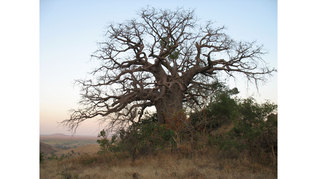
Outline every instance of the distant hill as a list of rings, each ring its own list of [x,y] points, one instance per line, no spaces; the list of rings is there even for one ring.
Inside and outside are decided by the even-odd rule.
[[[50,145],[42,142],[40,142],[40,152],[44,154],[50,154],[54,152],[56,152],[56,151],[53,146]]]
[[[96,154],[99,150],[99,145],[97,144],[86,144],[88,145],[84,145],[73,148],[63,150],[59,150],[55,153],[59,156],[63,154],[73,153],[88,154]]]
[[[55,134],[50,134],[50,136],[68,136],[62,133],[53,133]]]
[[[90,144],[94,144],[98,143],[96,142],[98,138],[93,136],[82,136],[78,135],[76,136],[61,134],[53,134],[51,135],[41,135],[40,138],[40,142],[43,143],[50,145],[54,149],[57,151],[61,150],[72,149],[82,146]]]
[[[77,135],[67,135],[60,133],[55,133],[57,134],[45,135],[41,135],[40,138],[41,140],[50,139],[54,139],[71,140],[97,140],[97,136],[93,136]]]

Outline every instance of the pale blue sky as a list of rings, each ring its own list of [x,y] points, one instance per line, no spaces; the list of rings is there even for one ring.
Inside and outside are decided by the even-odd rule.
[[[58,132],[65,132],[67,130],[58,125],[56,121],[61,121],[69,116],[68,110],[75,107],[79,98],[79,88],[73,85],[75,79],[83,79],[94,67],[94,63],[90,60],[90,56],[97,48],[97,42],[102,41],[104,32],[108,24],[119,22],[137,17],[137,11],[147,6],[159,8],[167,8],[174,9],[178,7],[195,9],[196,16],[203,22],[209,20],[213,21],[218,25],[224,25],[227,29],[226,31],[233,39],[247,41],[252,41],[256,40],[259,44],[263,44],[264,49],[269,53],[263,57],[268,62],[269,66],[277,68],[277,2],[274,0],[216,0],[203,1],[199,0],[191,1],[187,0],[169,1],[162,0],[158,1],[148,1],[144,0],[136,1],[128,1],[72,0],[40,0],[40,95],[41,117],[40,122],[41,128],[40,133],[44,134]],[[277,103],[277,74],[274,74],[265,85],[259,85],[259,94],[254,87],[247,88],[245,81],[237,81],[242,98],[252,95],[261,102],[267,99]],[[95,121],[80,126],[77,134],[96,135],[99,130]]]

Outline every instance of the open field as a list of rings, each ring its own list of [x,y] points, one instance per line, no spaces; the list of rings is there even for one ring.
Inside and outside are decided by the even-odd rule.
[[[61,150],[74,149],[78,147],[83,146],[90,144],[96,144],[97,137],[87,136],[71,136],[60,134],[57,134],[53,135],[41,135],[40,138],[40,142],[51,146],[57,151]]]
[[[146,178],[190,178],[194,179],[199,178],[233,178],[245,178],[264,179],[277,178],[277,173],[276,168],[262,165],[258,163],[250,161],[247,157],[231,158],[224,157],[215,150],[206,149],[205,151],[195,152],[189,155],[185,152],[171,153],[170,150],[159,151],[156,155],[143,156],[138,158],[133,162],[127,154],[121,153],[116,154],[110,153],[103,155],[97,154],[99,148],[98,144],[84,144],[77,147],[66,149],[55,149],[54,154],[57,158],[46,159],[40,163],[40,175],[41,179],[64,179],[68,178],[89,179],[120,178],[124,179],[129,178],[139,179]],[[51,138],[50,142],[54,144],[67,141],[64,139]],[[45,149],[51,149],[48,144],[44,144]],[[72,144],[71,140],[67,140]]]
[[[61,160],[47,160],[42,163],[40,167],[40,175],[42,179],[61,178],[81,178],[83,179],[120,178],[181,178],[251,178],[264,179],[277,178],[275,169],[252,162],[246,158],[230,159],[221,158],[216,152],[210,152],[202,154],[197,154],[189,157],[185,156],[172,154],[168,152],[161,152],[154,156],[153,155],[139,158],[132,162],[130,158],[118,159],[118,157],[112,156],[105,157],[95,154],[83,155]]]
[[[42,147],[51,153],[47,155],[40,154],[40,177],[43,179],[70,179],[75,178],[79,179],[128,178],[138,179],[145,178],[177,178],[181,179],[186,178],[235,178],[268,179],[277,178],[277,143],[276,139],[277,129],[277,115],[273,115],[264,122],[259,121],[256,117],[251,119],[247,117],[240,120],[236,123],[225,123],[215,129],[211,128],[209,133],[193,128],[184,131],[182,140],[168,128],[153,122],[146,123],[137,125],[124,132],[120,132],[120,138],[114,137],[110,139],[106,138],[105,132],[100,132],[99,144],[96,143],[97,138],[88,137],[88,138],[75,137],[60,135],[57,137],[47,136],[41,137]],[[176,129],[180,135],[181,130]]]
[[[57,156],[59,156],[63,154],[68,154],[72,153],[81,154],[95,154],[97,153],[99,149],[99,145],[97,144],[89,144],[85,145],[82,145],[75,148],[73,148],[62,150],[58,150],[56,153]]]

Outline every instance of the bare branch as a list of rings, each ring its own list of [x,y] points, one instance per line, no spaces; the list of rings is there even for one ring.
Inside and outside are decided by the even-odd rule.
[[[265,80],[267,76],[276,71],[273,67],[269,69],[262,58],[263,53],[262,46],[258,46],[255,42],[237,42],[230,38],[224,31],[224,27],[215,27],[213,23],[208,22],[204,25],[200,26],[192,10],[178,9],[174,11],[150,8],[139,11],[140,18],[109,26],[106,35],[106,40],[100,43],[100,48],[91,56],[101,62],[100,66],[92,72],[92,79],[78,81],[82,89],[81,93],[82,99],[80,103],[82,107],[73,111],[69,119],[65,120],[64,124],[75,130],[83,120],[98,117],[110,121],[113,125],[118,124],[127,125],[134,122],[137,118],[141,119],[146,108],[155,105],[160,123],[164,122],[164,116],[169,115],[183,108],[183,103],[201,106],[209,97],[213,90],[212,81],[216,80],[216,74],[225,74],[231,77],[235,77],[237,73],[245,75],[246,79],[255,82]]]

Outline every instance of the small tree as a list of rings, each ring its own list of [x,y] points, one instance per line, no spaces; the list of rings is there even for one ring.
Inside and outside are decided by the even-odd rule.
[[[238,89],[236,88],[231,89],[221,83],[217,82],[213,84],[215,87],[215,91],[211,98],[209,104],[204,109],[195,112],[190,115],[191,123],[196,129],[196,131],[206,132],[210,132],[218,128],[223,124],[231,122],[235,119],[237,119],[239,115],[237,99],[233,98],[233,96],[239,93]]]
[[[238,103],[238,117],[234,121],[234,126],[229,132],[213,137],[212,139],[215,144],[218,144],[221,150],[227,151],[229,155],[238,154],[232,151],[245,151],[249,153],[249,155],[262,162],[272,161],[276,164],[277,148],[277,115],[276,113],[277,105],[272,103],[268,102],[261,104],[256,103],[252,97],[247,99],[241,100]]]
[[[45,157],[43,152],[40,152],[40,163],[42,163],[43,162]]]
[[[111,140],[108,139],[106,134],[105,130],[101,130],[99,134],[98,133],[98,137],[101,138],[97,140],[98,145],[99,143],[100,149],[98,153],[101,154],[105,154],[107,152],[111,152],[116,151],[116,142],[117,136],[115,135],[112,136]]]
[[[156,108],[159,123],[165,123],[166,118],[184,109],[183,104],[200,106],[205,103],[213,89],[211,82],[215,80],[217,75],[225,74],[233,77],[239,73],[245,75],[247,79],[256,81],[264,79],[266,75],[271,74],[275,69],[268,68],[261,57],[264,53],[262,47],[253,42],[239,42],[232,39],[224,32],[224,27],[215,27],[210,21],[201,26],[194,15],[194,11],[179,9],[174,11],[170,10],[159,10],[152,8],[142,9],[138,14],[140,18],[110,25],[106,33],[106,40],[100,43],[100,48],[92,57],[101,61],[100,66],[92,72],[93,79],[76,81],[82,86],[81,103],[83,107],[73,111],[69,119],[63,122],[73,130],[83,121],[97,116],[108,120],[111,116],[113,125],[124,122],[133,122],[136,118],[141,119],[145,109],[152,106]]]

